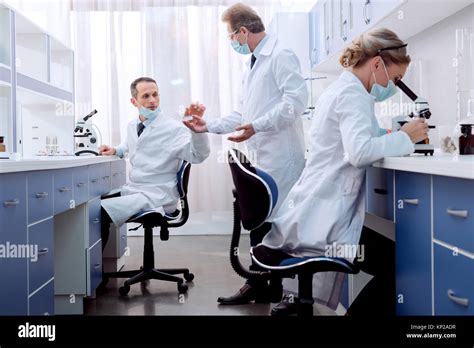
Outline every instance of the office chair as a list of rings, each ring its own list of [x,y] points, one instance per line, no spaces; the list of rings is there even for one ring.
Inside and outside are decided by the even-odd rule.
[[[351,274],[359,273],[355,265],[343,258],[335,258],[323,256],[311,257],[294,257],[283,260],[278,266],[270,266],[262,265],[251,253],[252,257],[264,270],[260,271],[252,271],[243,267],[239,260],[238,254],[241,226],[249,231],[259,228],[271,214],[278,201],[278,188],[272,177],[263,171],[254,167],[240,151],[233,149],[228,152],[230,167],[235,188],[233,194],[235,199],[233,204],[234,212],[234,222],[230,253],[231,264],[236,273],[245,278],[256,278],[270,280],[270,285],[281,283],[281,278],[293,278],[298,275],[298,293],[299,299],[297,316],[313,316],[313,308],[312,281],[314,273],[323,272],[341,272]]]
[[[178,186],[178,191],[180,198],[180,208],[171,214],[162,215],[154,210],[143,211],[133,216],[126,221],[129,223],[138,223],[143,225],[145,235],[144,242],[143,265],[139,270],[131,270],[105,273],[103,278],[128,278],[119,289],[120,295],[125,296],[130,292],[130,285],[152,279],[176,282],[179,294],[186,293],[188,289],[182,278],[174,275],[179,274],[183,274],[185,280],[189,282],[194,279],[194,275],[187,268],[165,269],[156,269],[154,263],[153,236],[153,227],[160,227],[160,239],[164,241],[169,240],[169,228],[176,228],[184,225],[188,219],[189,215],[189,208],[187,198],[187,189],[191,165],[190,163],[183,161],[177,174]]]

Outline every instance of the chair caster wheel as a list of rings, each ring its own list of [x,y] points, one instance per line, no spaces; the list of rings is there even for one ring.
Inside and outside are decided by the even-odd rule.
[[[192,273],[187,273],[189,274],[184,274],[184,279],[188,282],[189,282],[193,281],[194,277],[194,274]]]
[[[127,294],[128,294],[130,290],[130,286],[128,284],[124,284],[123,286],[119,288],[119,294],[122,296],[127,296]]]
[[[182,283],[178,283],[177,288],[178,286],[178,292],[181,294],[183,294],[187,292],[188,288],[188,286],[187,285]]]

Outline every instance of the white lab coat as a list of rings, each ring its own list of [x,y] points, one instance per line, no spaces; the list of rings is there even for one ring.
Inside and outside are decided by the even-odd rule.
[[[117,148],[117,152],[128,153],[131,166],[128,183],[121,188],[121,197],[102,200],[102,206],[107,212],[115,224],[120,227],[128,218],[145,209],[154,209],[159,212],[175,212],[179,198],[177,190],[177,173],[182,159],[191,163],[199,163],[203,161],[209,156],[210,148],[207,134],[197,134],[192,132],[179,122],[163,114],[161,114],[147,126],[138,139],[137,130],[138,118],[131,121],[127,128],[127,137]]]
[[[288,195],[285,202],[274,216],[273,227],[263,240],[263,244],[270,248],[281,249],[294,256],[314,256],[324,254],[328,245],[358,245],[365,215],[365,177],[366,167],[385,157],[406,155],[414,152],[414,146],[407,134],[401,131],[382,136],[374,111],[374,99],[366,90],[359,79],[352,72],[346,71],[322,95],[316,107],[317,111],[310,130],[311,153],[301,176]],[[314,293],[318,299],[334,308],[339,300],[339,294],[342,277],[336,278],[334,273],[317,275],[321,279],[315,283]],[[334,286],[335,280],[339,280],[338,286]]]
[[[207,121],[209,133],[225,134],[234,132],[236,127],[251,122],[257,133],[246,141],[247,153],[253,164],[265,171],[275,179],[278,187],[280,204],[300,175],[304,167],[304,136],[301,116],[307,107],[308,95],[306,83],[302,76],[298,59],[292,51],[284,48],[275,37],[270,35],[259,53],[253,69],[247,68],[243,80],[243,87],[239,110],[232,112],[229,116]]]

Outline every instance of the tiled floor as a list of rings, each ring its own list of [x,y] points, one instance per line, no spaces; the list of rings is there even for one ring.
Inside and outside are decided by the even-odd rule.
[[[156,268],[176,268],[187,267],[195,276],[193,283],[188,283],[189,289],[186,295],[179,295],[175,283],[152,280],[146,283],[133,285],[127,297],[123,297],[118,294],[118,289],[124,280],[111,279],[105,288],[99,288],[96,299],[87,301],[85,310],[87,315],[268,315],[272,305],[268,304],[253,304],[234,306],[219,306],[216,300],[220,296],[228,296],[234,294],[245,282],[232,270],[229,259],[228,250],[230,243],[230,236],[171,236],[169,240],[163,243],[158,237],[154,238]],[[130,256],[127,256],[125,269],[137,269],[142,263],[143,237],[129,237]],[[249,243],[248,236],[242,236],[241,245],[243,250],[241,254],[243,264],[248,265],[250,261],[247,251]],[[324,315],[334,315],[335,313],[326,307],[315,305],[315,314]]]

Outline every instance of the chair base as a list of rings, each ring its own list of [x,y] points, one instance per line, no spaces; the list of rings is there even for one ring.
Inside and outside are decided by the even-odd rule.
[[[120,295],[125,296],[129,293],[131,285],[153,279],[173,282],[177,282],[178,293],[183,294],[187,292],[188,288],[183,279],[173,275],[178,274],[183,274],[185,280],[189,282],[194,279],[194,275],[189,270],[184,268],[174,269],[157,269],[153,268],[146,270],[142,269],[138,270],[131,270],[116,272],[112,272],[104,274],[104,278],[129,278],[124,282],[123,286],[119,288]]]

